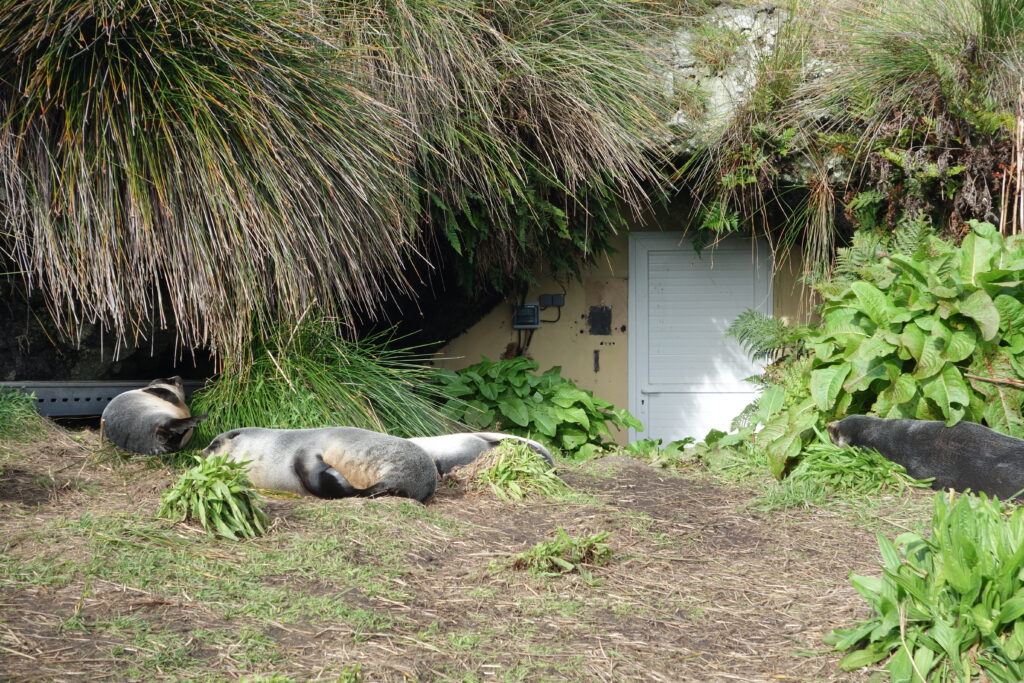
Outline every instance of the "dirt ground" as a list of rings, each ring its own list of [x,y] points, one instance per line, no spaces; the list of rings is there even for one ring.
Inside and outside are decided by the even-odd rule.
[[[155,519],[161,493],[181,472],[144,459],[126,460],[99,448],[94,431],[53,433],[27,444],[5,446],[0,477],[0,680],[25,680],[398,680],[804,681],[865,680],[871,672],[842,673],[821,637],[869,614],[848,581],[849,572],[879,574],[875,527],[890,536],[900,532],[906,499],[892,501],[892,516],[882,505],[861,521],[851,510],[811,509],[758,512],[749,505],[757,491],[725,483],[698,469],[670,473],[621,456],[559,468],[566,482],[590,498],[583,502],[502,502],[492,492],[443,483],[427,507],[395,499],[327,501],[278,497],[265,500],[273,525],[267,537],[243,542],[210,539],[193,526]],[[608,531],[613,554],[609,565],[593,568],[590,581],[577,574],[546,578],[508,567],[508,558],[553,535],[559,526],[576,536]]]

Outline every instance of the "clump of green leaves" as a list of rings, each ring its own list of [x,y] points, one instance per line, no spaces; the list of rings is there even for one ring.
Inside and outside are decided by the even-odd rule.
[[[878,541],[883,560],[882,577],[851,576],[851,582],[876,613],[854,628],[835,630],[825,640],[839,650],[853,649],[839,664],[848,671],[890,658],[886,666],[893,681],[987,680],[1008,682],[1024,680],[1024,574],[1024,508],[1010,506],[985,496],[936,494],[930,539],[913,533],[901,534],[893,542],[879,534]]]
[[[677,467],[683,463],[690,460],[685,453],[686,447],[691,445],[696,441],[691,436],[687,438],[673,441],[663,445],[663,439],[644,439],[632,442],[625,447],[625,451],[644,460],[654,466],[665,468]]]
[[[19,389],[4,387],[0,387],[0,441],[14,441],[23,440],[42,429],[42,419],[36,410],[32,396],[24,394]]]
[[[566,453],[583,457],[600,448],[611,435],[609,424],[621,429],[630,428],[642,429],[642,423],[624,409],[617,409],[610,403],[594,396],[592,392],[578,388],[572,381],[561,376],[561,369],[558,365],[538,375],[536,362],[520,357],[494,362],[484,358],[481,362],[458,371],[440,370],[439,375],[444,393],[449,397],[446,408],[450,417],[478,429],[497,427],[510,433],[540,439]]]
[[[571,493],[571,489],[555,472],[545,458],[527,445],[508,440],[502,443],[493,451],[493,462],[479,472],[478,479],[482,484],[489,485],[494,494],[504,500],[521,500],[530,495],[539,495],[551,498],[561,498]]]
[[[259,536],[266,532],[268,519],[259,504],[259,497],[246,480],[244,463],[228,461],[229,453],[205,458],[197,456],[198,464],[181,475],[177,483],[161,495],[161,506],[157,515],[178,521],[189,519],[197,520],[210,535],[218,535],[235,540]]]
[[[563,527],[558,527],[554,539],[538,543],[528,550],[515,556],[512,560],[511,566],[515,569],[525,569],[535,573],[547,576],[555,576],[575,572],[590,581],[590,568],[606,564],[611,558],[612,552],[611,546],[605,542],[611,532],[600,532],[589,536],[573,537],[568,534]]]
[[[873,414],[881,417],[942,420],[951,425],[969,419],[1010,435],[1024,433],[1024,393],[1010,385],[1024,376],[1024,257],[1024,239],[1003,236],[990,224],[970,221],[971,233],[957,246],[914,228],[913,239],[884,238],[860,232],[850,252],[839,254],[844,263],[842,275],[817,287],[823,298],[820,326],[803,337],[806,358],[789,364],[792,372],[775,374],[787,380],[773,384],[771,376],[747,425],[730,435],[714,434],[715,445],[732,446],[750,442],[766,452],[774,475],[783,476],[829,419],[849,414]],[[911,254],[899,251],[903,246],[915,249]]]
[[[439,394],[432,380],[434,372],[413,350],[392,348],[385,333],[353,341],[346,340],[337,321],[313,316],[290,326],[281,326],[268,336],[253,338],[244,363],[228,360],[225,371],[209,386],[198,392],[193,400],[193,412],[209,412],[210,418],[199,425],[195,439],[196,446],[208,442],[213,436],[230,429],[255,425],[270,428],[309,428],[336,425],[355,426],[405,437],[441,434],[448,431],[449,423],[435,405],[446,397]]]

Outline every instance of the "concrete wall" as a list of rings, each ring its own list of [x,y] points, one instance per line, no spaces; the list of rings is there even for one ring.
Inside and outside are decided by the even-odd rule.
[[[557,322],[543,322],[533,335],[526,354],[538,363],[542,371],[556,365],[562,366],[562,375],[573,380],[577,385],[621,408],[628,406],[628,236],[622,233],[612,241],[617,253],[609,255],[584,274],[581,281],[558,282],[551,278],[542,279],[541,284],[529,291],[526,301],[537,301],[539,294],[565,293],[565,305]],[[469,330],[452,341],[439,352],[438,366],[453,369],[459,369],[478,362],[483,355],[492,360],[500,359],[522,336],[511,325],[515,301],[499,305]],[[807,319],[808,304],[806,290],[799,282],[800,263],[798,258],[791,258],[778,265],[773,285],[774,314],[797,322]],[[588,314],[592,306],[611,306],[611,333],[607,335],[590,334]],[[541,312],[542,321],[555,319],[558,309],[549,308]],[[651,225],[644,225],[643,230],[657,229]],[[626,436],[623,432],[618,439],[624,442]]]

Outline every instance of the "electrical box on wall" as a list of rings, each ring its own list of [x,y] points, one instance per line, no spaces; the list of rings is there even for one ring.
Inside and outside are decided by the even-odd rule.
[[[512,327],[515,329],[536,329],[540,327],[540,303],[532,302],[518,305],[514,311]]]
[[[539,304],[541,308],[558,307],[564,306],[564,294],[541,294],[539,297]]]

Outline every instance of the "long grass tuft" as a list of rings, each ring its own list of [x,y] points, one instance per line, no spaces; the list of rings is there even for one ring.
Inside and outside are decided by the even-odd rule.
[[[652,5],[618,0],[539,1],[391,0],[370,3],[333,1],[69,0],[0,0],[0,251],[32,285],[42,290],[59,325],[68,332],[95,321],[128,338],[173,323],[185,343],[236,357],[252,334],[266,335],[276,320],[296,319],[315,300],[332,315],[372,314],[392,290],[406,289],[410,262],[423,273],[422,246],[440,235],[481,264],[521,264],[537,251],[535,235],[587,246],[589,197],[640,211],[647,203],[647,188],[658,184],[659,159],[647,151],[663,117],[639,41],[653,25]],[[571,226],[563,220],[570,205],[580,219]]]
[[[17,442],[30,437],[42,431],[44,427],[43,419],[36,410],[32,396],[23,394],[20,390],[6,387],[0,387],[0,442]]]
[[[450,430],[451,423],[436,408],[441,398],[429,368],[413,351],[391,348],[386,333],[356,341],[342,339],[337,322],[322,318],[301,320],[297,326],[280,326],[264,338],[254,339],[243,362],[230,362],[212,384],[197,392],[192,402],[192,412],[208,412],[210,417],[201,423],[193,440],[198,448],[223,431],[250,426],[273,428],[305,428],[342,425],[359,427],[406,437],[436,435]]]

